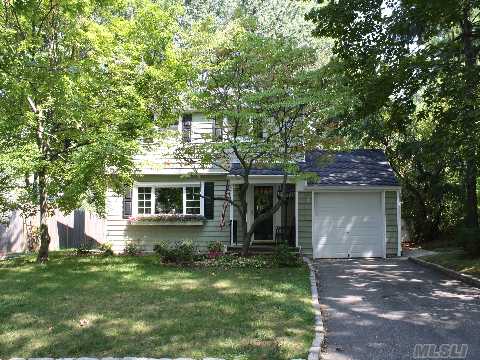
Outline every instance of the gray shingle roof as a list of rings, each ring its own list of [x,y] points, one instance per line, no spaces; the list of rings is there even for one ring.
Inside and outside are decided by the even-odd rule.
[[[309,185],[332,186],[398,186],[399,184],[389,163],[383,151],[379,150],[355,150],[351,151],[334,152],[328,151],[317,151],[307,154],[304,162],[299,163],[300,167],[302,171],[316,174],[319,177],[313,181],[309,182]],[[277,168],[272,168],[268,169],[252,169],[251,175],[282,175],[282,171]],[[232,175],[239,175],[243,172],[240,164],[233,164],[231,170]]]

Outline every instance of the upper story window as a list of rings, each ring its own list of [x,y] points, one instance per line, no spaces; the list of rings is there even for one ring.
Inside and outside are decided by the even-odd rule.
[[[223,140],[223,119],[215,118],[213,122],[213,137],[214,141],[219,141]]]
[[[185,142],[191,142],[192,130],[192,114],[184,114],[182,117],[182,140]]]

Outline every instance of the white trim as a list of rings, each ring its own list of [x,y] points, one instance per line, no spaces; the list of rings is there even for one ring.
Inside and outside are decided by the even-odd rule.
[[[203,217],[204,215],[204,197],[202,196],[200,196],[200,213]],[[205,182],[202,181],[200,184],[200,195],[204,195],[204,186]],[[215,194],[215,189],[213,191]],[[214,205],[214,201],[212,199],[213,203]]]
[[[298,191],[295,191],[295,245],[297,248],[299,244],[298,233],[299,232],[298,225],[299,218],[298,199],[299,195]]]
[[[272,236],[274,241],[275,239],[275,229],[280,226],[282,226],[282,214],[283,206],[282,206],[272,215],[273,225],[272,232],[273,236]],[[279,200],[277,196],[276,195],[280,188],[279,184],[274,184],[273,186],[272,184],[273,190],[272,196],[273,198],[273,205],[274,207]]]
[[[182,204],[183,210],[182,214],[186,214],[186,187],[200,187],[200,194],[202,195],[200,198],[200,215],[204,216],[204,181],[194,182],[182,182],[134,182],[132,190],[132,216],[138,216],[138,187],[151,187],[151,208],[150,215],[155,215],[155,188],[182,188]]]
[[[402,188],[398,186],[391,187],[379,186],[306,186],[303,191],[326,192],[359,192],[363,191],[370,192],[393,191],[397,191]]]
[[[230,244],[233,245],[234,234],[233,230],[234,226],[233,227],[234,215],[234,206],[230,203]],[[233,203],[234,199],[234,188],[230,183],[231,188],[230,189],[230,198]]]
[[[275,184],[279,184],[283,183],[283,175],[249,175],[249,184],[264,184],[268,185]],[[238,175],[227,175],[227,179],[229,179],[232,184],[243,184],[244,182],[242,177]],[[293,177],[287,177],[287,183],[295,184],[295,182]]]
[[[384,256],[382,257],[386,258],[387,248],[386,219],[386,215],[385,196],[385,191],[382,191],[381,194],[381,201],[382,221],[383,234],[384,252]]]
[[[138,186],[134,186],[132,189],[132,216],[138,214]]]
[[[155,187],[152,186],[151,189],[151,209],[150,214],[153,215],[155,214]]]
[[[183,186],[182,189],[182,213],[185,214],[186,212],[186,186]]]
[[[164,182],[159,181],[155,182],[134,182],[134,187],[154,187],[173,188],[189,186],[201,186],[202,181],[197,181],[195,182],[191,180],[187,180],[185,181],[180,181],[170,182],[172,181]]]
[[[315,192],[312,192],[311,205],[311,231],[312,237],[311,241],[312,247],[312,257],[315,258],[315,252],[314,243],[314,239],[316,239],[315,228]]]
[[[397,256],[401,257],[402,253],[401,242],[401,192],[399,189],[396,193],[397,203],[397,238],[398,236],[397,243]]]
[[[196,174],[207,175],[226,175],[229,173],[219,168],[195,169],[190,167],[186,168],[166,168],[160,169],[144,167],[139,172],[140,175],[192,175]]]
[[[254,196],[253,185],[249,184],[246,195],[247,205],[247,220],[246,218],[247,224],[247,232],[251,227],[254,220]],[[250,242],[251,244],[254,240],[254,234],[252,234],[252,239],[251,237]]]
[[[296,182],[296,190],[300,192],[301,191],[307,191],[305,190],[307,186],[308,185],[306,180],[301,180]]]

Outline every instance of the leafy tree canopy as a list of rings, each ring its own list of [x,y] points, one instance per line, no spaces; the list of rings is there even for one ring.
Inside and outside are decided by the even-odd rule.
[[[280,195],[276,206],[247,225],[247,191],[249,187],[249,177],[255,168],[276,168],[283,177],[283,188],[285,192],[288,176],[299,175],[297,161],[302,159],[305,152],[318,147],[322,139],[320,130],[322,120],[334,115],[340,106],[348,106],[348,90],[343,94],[333,91],[331,68],[318,66],[316,48],[301,45],[294,39],[281,36],[271,37],[256,31],[257,22],[253,18],[235,20],[197,49],[204,60],[191,99],[194,108],[201,109],[210,118],[215,119],[216,125],[221,131],[221,135],[216,134],[203,143],[184,143],[177,153],[178,157],[197,167],[208,167],[214,164],[233,174],[229,163],[235,158],[242,168],[241,183],[238,198],[229,202],[239,210],[239,219],[242,223],[244,250],[246,254],[254,230],[264,219],[277,211],[286,199],[286,194]]]
[[[354,1],[319,1],[320,5],[306,16],[316,24],[315,35],[334,38],[333,52],[338,57],[349,84],[357,98],[355,110],[336,118],[335,126],[356,145],[360,144],[385,148],[392,164],[403,182],[406,217],[416,224],[416,234],[428,240],[436,238],[440,229],[457,224],[465,215],[467,226],[478,225],[476,192],[477,170],[480,144],[476,135],[479,129],[479,82],[478,59],[480,46],[479,19],[479,2],[475,0],[457,1],[382,0]],[[459,204],[465,198],[465,207]]]
[[[140,1],[134,2],[85,0],[35,1],[3,1],[0,14],[0,167],[8,182],[22,185],[15,200],[17,207],[31,205],[39,214],[43,225],[48,212],[55,208],[69,211],[88,201],[102,214],[107,187],[119,191],[134,172],[133,156],[138,150],[139,137],[147,135],[156,125],[151,113],[159,114],[158,119],[168,121],[176,104],[188,70],[175,45],[174,38],[178,29],[177,20],[180,9],[162,2]],[[42,232],[42,244],[39,260],[46,260],[49,237]]]

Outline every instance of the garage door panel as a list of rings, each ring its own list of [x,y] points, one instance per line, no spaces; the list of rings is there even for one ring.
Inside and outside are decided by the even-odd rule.
[[[381,193],[372,193],[319,193],[315,194],[313,245],[315,257],[333,258],[338,257],[381,257],[384,253],[384,244],[382,232],[383,224],[381,206]]]

